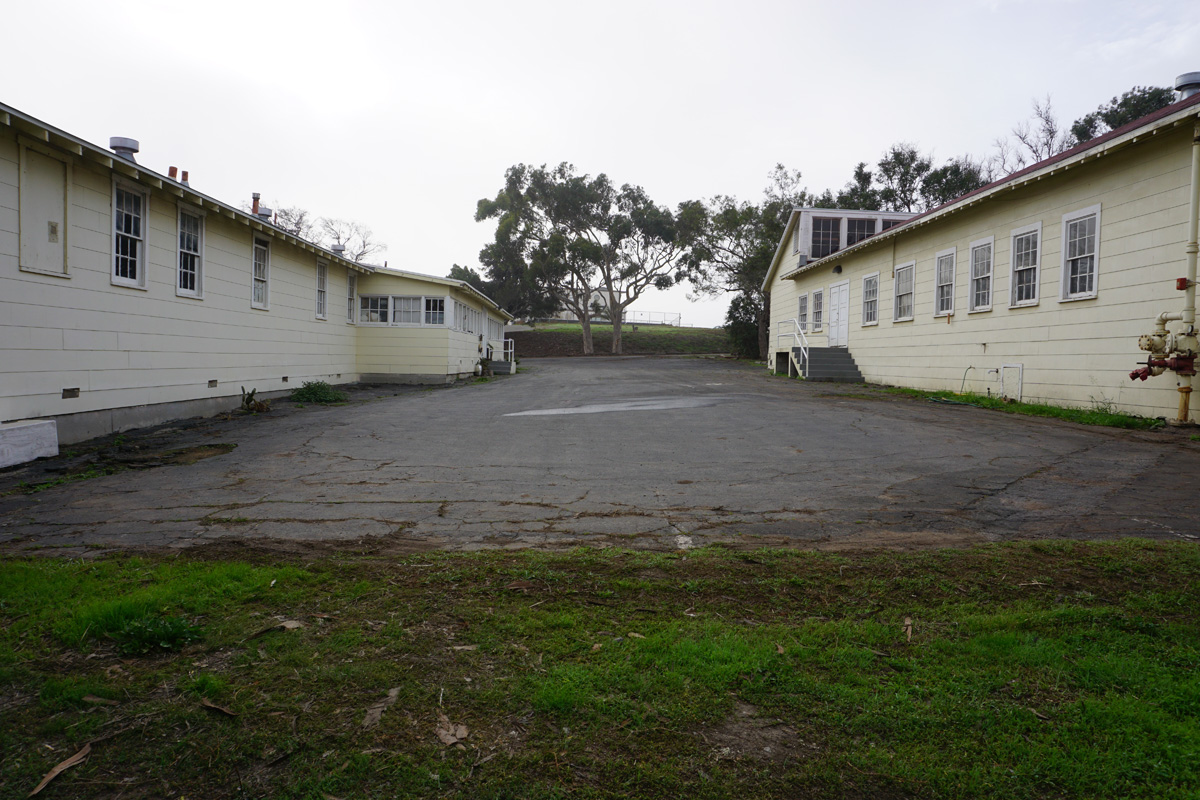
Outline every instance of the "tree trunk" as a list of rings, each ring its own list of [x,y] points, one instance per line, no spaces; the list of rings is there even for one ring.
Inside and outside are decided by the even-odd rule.
[[[580,315],[580,320],[582,332],[582,346],[584,355],[594,355],[594,350],[590,319],[590,315],[586,313]]]
[[[758,314],[758,330],[759,358],[762,359],[770,360],[771,356],[770,337],[770,297],[769,292],[761,295],[762,306]]]
[[[610,306],[609,313],[610,319],[612,323],[612,354],[617,355],[622,354],[622,343],[624,306],[619,306],[615,308]]]

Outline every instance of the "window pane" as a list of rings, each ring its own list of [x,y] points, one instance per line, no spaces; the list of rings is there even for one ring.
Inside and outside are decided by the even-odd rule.
[[[840,228],[841,220],[834,218],[813,218],[813,230],[811,246],[809,255],[813,258],[820,258],[840,250]]]
[[[867,238],[875,233],[876,220],[872,219],[849,219],[847,222],[847,247]]]

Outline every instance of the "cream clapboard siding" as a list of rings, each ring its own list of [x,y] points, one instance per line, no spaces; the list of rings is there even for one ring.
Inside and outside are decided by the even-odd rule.
[[[966,373],[966,390],[999,392],[1000,386],[987,371],[1005,364],[1024,364],[1023,399],[1079,406],[1108,402],[1135,414],[1173,417],[1177,407],[1176,382],[1170,374],[1134,384],[1127,376],[1146,355],[1137,349],[1137,336],[1150,331],[1157,312],[1182,309],[1182,294],[1174,289],[1174,280],[1184,274],[1191,126],[1184,126],[1036,183],[825,264],[792,280],[774,279],[771,289],[772,350],[785,353],[788,343],[778,335],[789,328],[781,322],[796,317],[799,294],[824,289],[826,322],[829,318],[829,286],[849,279],[849,349],[867,381],[934,390],[959,389]],[[1060,303],[1062,215],[1100,204],[1097,298]],[[1009,309],[1012,229],[1039,222],[1042,227],[1038,306]],[[995,236],[992,311],[968,314],[970,242]],[[934,317],[935,253],[956,248],[954,316]],[[915,260],[914,320],[893,323],[893,267]],[[880,272],[878,326],[862,326],[862,278]],[[796,267],[794,255],[782,263],[779,276]],[[809,335],[812,345],[824,346],[826,335]]]
[[[450,329],[455,300],[482,312],[484,318],[503,322],[503,318],[474,295],[452,286],[421,280],[403,275],[391,275],[381,271],[359,278],[358,293],[360,297],[368,295],[398,297],[441,297],[445,299],[447,326],[424,326],[369,324],[358,322],[357,371],[369,380],[374,376],[391,376],[398,380],[449,380],[472,374],[481,356],[478,335]]]
[[[73,162],[67,225],[69,278],[56,277],[20,270],[17,222],[19,146],[10,135],[0,139],[0,419],[19,419],[237,395],[241,386],[267,391],[295,387],[305,380],[356,381],[356,330],[345,321],[346,267],[329,265],[328,320],[315,319],[316,256],[279,240],[271,241],[270,310],[251,309],[251,231],[248,225],[209,211],[205,217],[203,296],[201,300],[176,296],[177,198],[143,186],[149,192],[147,289],[111,285],[112,178],[102,167]],[[79,398],[62,399],[62,389],[80,388]]]

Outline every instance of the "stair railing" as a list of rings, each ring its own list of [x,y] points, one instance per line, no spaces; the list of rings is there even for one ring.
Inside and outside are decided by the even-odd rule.
[[[514,361],[515,357],[515,341],[510,338],[505,338],[503,341],[503,360],[510,363]]]
[[[794,342],[788,347],[789,358],[796,369],[798,375],[804,375],[801,365],[796,359],[793,347],[800,347],[803,362],[807,363],[809,355],[809,344],[804,329],[796,318],[779,321],[779,332],[777,336],[777,347],[780,339],[789,338]],[[791,324],[791,333],[785,332],[785,326]]]

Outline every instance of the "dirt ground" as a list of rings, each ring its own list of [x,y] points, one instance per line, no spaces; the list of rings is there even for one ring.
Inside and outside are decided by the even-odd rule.
[[[1022,539],[1113,539],[1132,536],[1179,541],[1200,535],[1200,514],[1171,477],[1200,472],[1200,446],[1187,430],[1123,431],[926,402],[861,386],[814,385],[770,376],[752,365],[702,358],[613,358],[601,360],[529,359],[522,374],[444,389],[359,387],[345,406],[320,407],[278,402],[270,413],[190,420],[71,447],[58,457],[0,471],[0,553],[81,556],[106,552],[190,548],[251,558],[340,552],[385,555],[439,549],[612,546],[673,550],[720,542],[733,548],[914,549]]]

